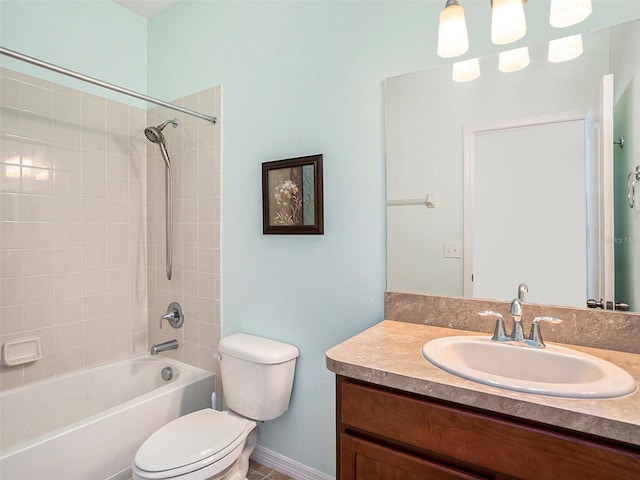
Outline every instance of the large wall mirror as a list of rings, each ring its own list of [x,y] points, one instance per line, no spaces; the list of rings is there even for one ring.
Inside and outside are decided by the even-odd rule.
[[[640,197],[632,209],[629,205],[629,175],[640,162],[640,149],[634,145],[640,140],[640,87],[640,20],[583,35],[584,54],[568,62],[552,63],[547,60],[547,45],[529,46],[530,64],[522,70],[506,74],[498,70],[498,55],[480,58],[480,77],[470,82],[453,82],[451,65],[390,78],[385,81],[387,172],[387,289],[391,291],[510,300],[521,282],[528,283],[530,302],[586,308],[588,299],[603,300],[605,308],[627,303],[632,311],[640,311]],[[612,290],[603,295],[593,284],[605,277]],[[602,249],[610,252],[611,266],[604,265]],[[610,205],[594,194],[603,191],[610,196]],[[610,171],[603,178],[599,161]],[[608,208],[605,221],[597,212]],[[612,112],[601,112],[608,102]],[[610,229],[602,233],[605,222]],[[624,137],[624,149],[618,142]]]

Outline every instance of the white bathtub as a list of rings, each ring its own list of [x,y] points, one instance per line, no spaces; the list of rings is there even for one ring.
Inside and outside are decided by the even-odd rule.
[[[130,478],[130,464],[137,449],[147,437],[161,426],[180,416],[210,405],[215,380],[212,373],[160,356],[143,355],[127,360],[48,379],[4,392],[0,396],[0,479],[5,480],[117,480]],[[167,366],[173,368],[173,377],[169,382],[161,379],[161,370]]]

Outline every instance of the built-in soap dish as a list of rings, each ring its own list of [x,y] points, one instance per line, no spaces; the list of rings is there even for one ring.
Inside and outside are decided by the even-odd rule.
[[[40,338],[36,337],[31,337],[23,339],[7,342],[2,346],[2,364],[8,366],[14,366],[34,362],[43,358],[40,342]]]

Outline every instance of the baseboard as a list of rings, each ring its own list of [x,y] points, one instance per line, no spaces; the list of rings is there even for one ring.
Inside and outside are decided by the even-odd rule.
[[[272,468],[296,480],[335,480],[335,478],[304,465],[291,459],[279,454],[257,444],[251,456],[252,459],[261,464]]]

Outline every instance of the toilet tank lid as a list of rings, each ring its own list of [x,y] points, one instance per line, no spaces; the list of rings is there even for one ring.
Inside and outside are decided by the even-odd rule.
[[[227,336],[221,339],[218,348],[220,353],[225,354],[253,362],[263,364],[276,364],[289,361],[299,356],[299,351],[295,346],[281,342],[257,336],[241,333]]]

